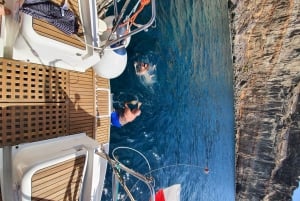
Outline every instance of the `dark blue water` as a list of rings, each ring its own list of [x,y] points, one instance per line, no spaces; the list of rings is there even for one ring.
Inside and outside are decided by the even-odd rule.
[[[234,155],[234,128],[233,85],[230,36],[227,5],[227,1],[215,0],[161,0],[157,2],[157,13],[156,28],[135,35],[127,49],[129,61],[126,70],[119,78],[111,80],[111,86],[116,105],[127,99],[137,99],[143,103],[141,116],[134,121],[120,129],[111,127],[111,150],[119,146],[128,146],[142,152],[148,159],[153,170],[152,175],[155,179],[156,189],[169,186],[176,183],[180,183],[182,188],[181,195],[181,201],[231,201],[235,200]],[[130,151],[123,150],[117,152],[120,160],[130,167],[144,174],[149,171],[145,163],[140,156]],[[147,83],[136,75],[133,65],[134,61],[145,61],[157,66],[153,79],[153,83]],[[138,200],[149,200],[146,192],[142,187],[134,192],[138,196]],[[111,192],[105,194],[103,200],[111,200]],[[107,176],[106,188],[110,189],[110,182],[111,176]],[[210,173],[206,175],[203,170],[208,165]],[[127,181],[130,186],[137,183]],[[125,175],[126,180],[131,178]]]

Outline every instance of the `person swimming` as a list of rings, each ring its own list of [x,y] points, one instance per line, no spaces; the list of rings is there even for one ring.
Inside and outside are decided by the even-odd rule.
[[[140,108],[142,104],[141,102],[134,100],[133,101],[127,102],[125,102],[124,107],[122,111],[113,111],[111,115],[111,124],[116,127],[120,128],[126,124],[135,120],[136,118],[136,117],[140,116],[141,112]],[[132,109],[127,104],[136,105],[136,107]]]
[[[209,168],[206,166],[204,169],[204,173],[207,174],[209,174]]]
[[[135,70],[137,75],[144,75],[149,71],[150,67],[151,66],[147,63],[141,62],[135,62],[134,64]]]
[[[150,64],[152,63],[142,62],[134,62],[135,72],[137,76],[140,81],[144,86],[152,88],[153,84],[156,83],[156,65]]]

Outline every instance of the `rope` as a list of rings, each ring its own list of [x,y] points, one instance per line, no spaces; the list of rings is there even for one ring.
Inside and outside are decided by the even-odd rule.
[[[119,149],[127,149],[133,151],[137,153],[144,159],[147,164],[149,171],[150,174],[151,172],[151,168],[150,164],[148,160],[145,156],[145,155],[135,149],[128,147],[119,147],[115,148],[112,152],[112,155],[114,159],[114,160],[121,164],[121,161],[120,163],[115,155],[115,152]],[[150,175],[151,177],[151,174]]]
[[[126,21],[121,25],[129,24],[129,28],[130,27],[133,25],[138,26],[135,22],[135,21],[137,17],[142,11],[146,5],[150,4],[151,0],[141,0],[140,5],[136,12]]]
[[[137,17],[141,12],[144,8],[144,7],[150,3],[150,0],[141,0],[141,3],[138,9],[130,19],[129,22],[131,27],[132,24],[135,24],[135,21]]]
[[[137,150],[129,147],[123,146],[125,147],[118,147],[114,149],[113,148],[112,154],[113,158],[118,164],[122,164],[122,163],[118,161],[117,157],[115,156],[115,152],[120,149],[125,149],[136,152],[138,154],[144,159],[147,164],[149,171],[146,175],[150,175],[151,176],[147,178],[149,179],[152,178],[151,173],[152,172],[150,164],[148,160],[145,155]],[[155,192],[152,192],[151,189],[151,185],[150,187],[149,183],[145,183],[149,189],[151,194],[151,196],[150,201],[155,201]],[[142,180],[138,180],[129,191],[130,192],[132,191],[133,193],[133,190],[139,181],[143,181]],[[126,200],[127,198],[130,194],[128,194],[121,200]],[[154,182],[152,187],[153,189],[155,185],[155,183]],[[154,180],[152,181],[153,183],[154,181]],[[136,178],[138,178],[137,176]]]

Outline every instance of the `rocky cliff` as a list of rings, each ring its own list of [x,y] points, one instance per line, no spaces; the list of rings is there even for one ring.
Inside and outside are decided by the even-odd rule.
[[[291,200],[293,190],[297,187],[300,174],[300,56],[300,0],[259,0],[251,1],[233,0],[229,2],[231,19],[235,84],[236,142],[236,200],[243,201],[249,200],[254,201],[258,200],[271,201],[279,200],[284,201]]]

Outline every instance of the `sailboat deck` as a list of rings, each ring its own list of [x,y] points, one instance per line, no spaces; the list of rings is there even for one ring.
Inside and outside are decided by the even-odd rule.
[[[108,79],[101,78],[95,75],[92,69],[83,73],[70,71],[52,67],[18,61],[1,58],[0,63],[0,146],[16,145],[22,143],[31,142],[68,135],[77,134],[82,132],[95,139],[100,143],[109,143],[110,127],[110,84]],[[32,178],[32,200],[78,200],[82,178],[83,170],[85,159],[81,158],[76,159],[51,166],[36,172]],[[0,188],[0,201],[2,200]]]
[[[108,143],[110,130],[109,106],[110,100],[110,87],[109,80],[101,78],[95,75],[92,68],[84,73],[69,71],[57,68],[1,58],[0,65],[0,146],[13,145],[27,142],[31,142],[84,132],[89,136],[96,139],[101,143]]]
[[[38,171],[32,176],[32,197],[31,197],[33,201],[44,200],[78,200],[80,195],[80,191],[82,183],[83,177],[83,173],[85,160],[85,156],[80,156],[80,157],[56,164]]]

